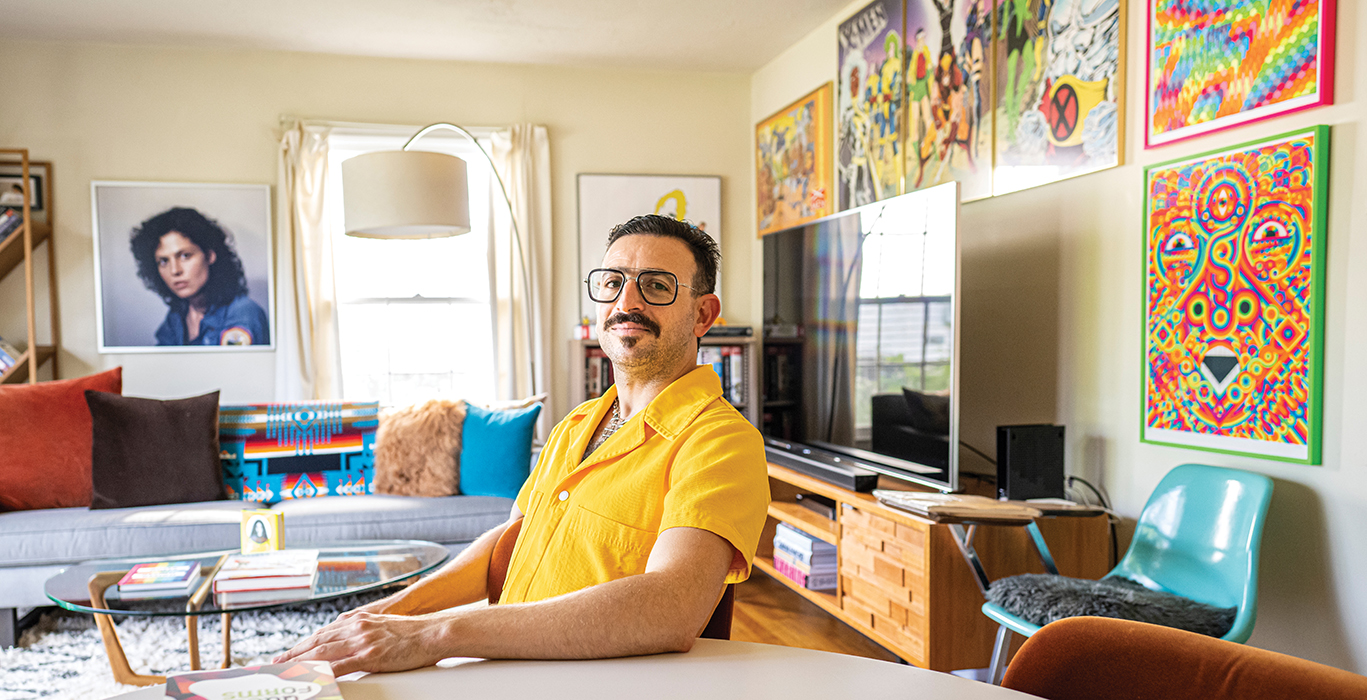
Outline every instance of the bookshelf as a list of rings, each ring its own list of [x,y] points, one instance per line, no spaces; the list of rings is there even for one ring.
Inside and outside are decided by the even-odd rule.
[[[972,572],[962,557],[949,526],[880,504],[871,494],[852,492],[772,463],[767,466],[772,500],[753,566],[912,665],[939,671],[987,667],[997,627],[979,610],[984,600]],[[1109,527],[1105,515],[1093,517],[1043,518],[1037,521],[1062,574],[1095,580],[1109,571]],[[834,591],[808,591],[779,574],[773,563],[773,536],[780,521],[837,547],[838,585]],[[973,544],[992,580],[1016,574],[1045,572],[1021,527],[978,527]],[[814,493],[836,501],[836,519],[829,519],[794,502],[796,493]],[[886,478],[879,488],[913,489],[908,485]]]
[[[721,355],[727,367],[727,376],[723,376],[723,391],[740,400],[731,400],[732,404],[754,425],[758,426],[761,416],[759,381],[759,338],[752,336],[705,336],[701,339],[700,364],[704,364],[702,355],[711,349],[720,350],[733,347],[740,355]],[[573,407],[600,394],[590,394],[590,384],[597,388],[606,389],[612,382],[604,382],[599,368],[599,377],[594,385],[594,371],[590,366],[590,360],[600,362],[600,368],[607,358],[595,356],[602,351],[596,339],[574,339],[569,342],[570,366],[569,406]],[[737,374],[732,386],[728,387],[728,379]]]
[[[0,149],[0,177],[17,182],[32,181],[33,176],[37,178],[38,190],[25,192],[21,202],[13,206],[5,205],[0,208],[18,211],[23,221],[0,242],[0,281],[22,266],[24,277],[25,334],[23,338],[9,337],[5,339],[22,351],[13,366],[0,373],[0,383],[37,383],[39,367],[50,361],[53,378],[58,377],[57,350],[60,345],[60,327],[57,294],[55,253],[53,239],[52,165],[48,162],[30,161],[27,149]],[[37,343],[37,319],[34,257],[38,247],[47,243],[48,300],[51,344]]]

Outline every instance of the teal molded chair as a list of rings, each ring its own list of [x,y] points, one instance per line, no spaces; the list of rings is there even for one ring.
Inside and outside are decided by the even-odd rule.
[[[1221,639],[1242,643],[1250,637],[1255,623],[1259,548],[1273,485],[1268,477],[1239,470],[1186,463],[1171,470],[1153,491],[1139,518],[1133,540],[1125,556],[1105,578],[1122,577],[1151,588],[1223,608],[1238,608],[1232,627]],[[989,671],[992,683],[1000,683],[1012,632],[1030,637],[1041,628],[993,603],[984,603],[982,612],[1000,625]]]

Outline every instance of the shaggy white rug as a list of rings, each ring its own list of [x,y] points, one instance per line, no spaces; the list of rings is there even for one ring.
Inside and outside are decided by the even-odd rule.
[[[115,683],[98,629],[92,616],[55,609],[45,613],[35,626],[25,631],[16,647],[0,650],[0,700],[30,700],[41,698],[68,700],[96,700],[138,689]],[[231,645],[233,666],[267,663],[275,654],[288,649],[344,611],[381,597],[384,593],[371,593],[303,606],[248,612],[234,615],[231,624]],[[118,636],[133,669],[140,673],[161,675],[189,670],[188,641],[184,616],[115,618]],[[209,668],[217,668],[222,659],[221,615],[206,615],[199,618],[200,663]]]

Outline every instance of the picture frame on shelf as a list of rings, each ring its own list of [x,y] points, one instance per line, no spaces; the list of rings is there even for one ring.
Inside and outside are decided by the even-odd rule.
[[[831,121],[832,83],[828,82],[758,123],[756,127],[757,217],[758,236],[800,225],[834,213],[834,189],[832,179],[832,136]]]
[[[1244,4],[1238,13],[1227,13],[1213,5],[1192,4],[1175,0],[1147,0],[1145,111],[1145,148],[1152,148],[1307,109],[1333,103],[1336,19],[1336,0],[1311,0],[1286,6],[1287,17],[1262,18],[1259,3]]]
[[[49,193],[46,188],[51,186],[47,163],[30,161],[30,183],[32,188],[33,198],[30,204],[30,212],[33,222],[42,224],[48,222],[48,205]],[[0,164],[0,207],[18,210],[22,208],[22,194],[19,190],[22,182],[22,165],[12,161]]]
[[[98,352],[105,353],[260,351],[274,349],[274,293],[270,193],[270,185],[245,184],[94,181],[91,185]]]
[[[1306,464],[1320,464],[1321,454],[1329,127],[1316,126],[1149,166],[1145,169],[1143,354],[1141,437],[1143,442]]]
[[[711,236],[720,247],[722,239],[721,177],[705,175],[669,175],[580,173],[577,177],[579,256],[579,280],[591,270],[600,266],[612,228],[640,215],[659,214],[687,221]],[[594,318],[592,303],[584,286],[580,283],[580,316]],[[721,282],[719,273],[717,283],[719,294]]]

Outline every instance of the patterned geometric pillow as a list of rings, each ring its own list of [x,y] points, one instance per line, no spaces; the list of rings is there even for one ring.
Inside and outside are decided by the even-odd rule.
[[[277,404],[224,405],[220,407],[219,429],[222,467],[228,498],[273,503],[289,499],[373,494],[374,443],[379,411],[379,402],[338,402],[314,401]]]

